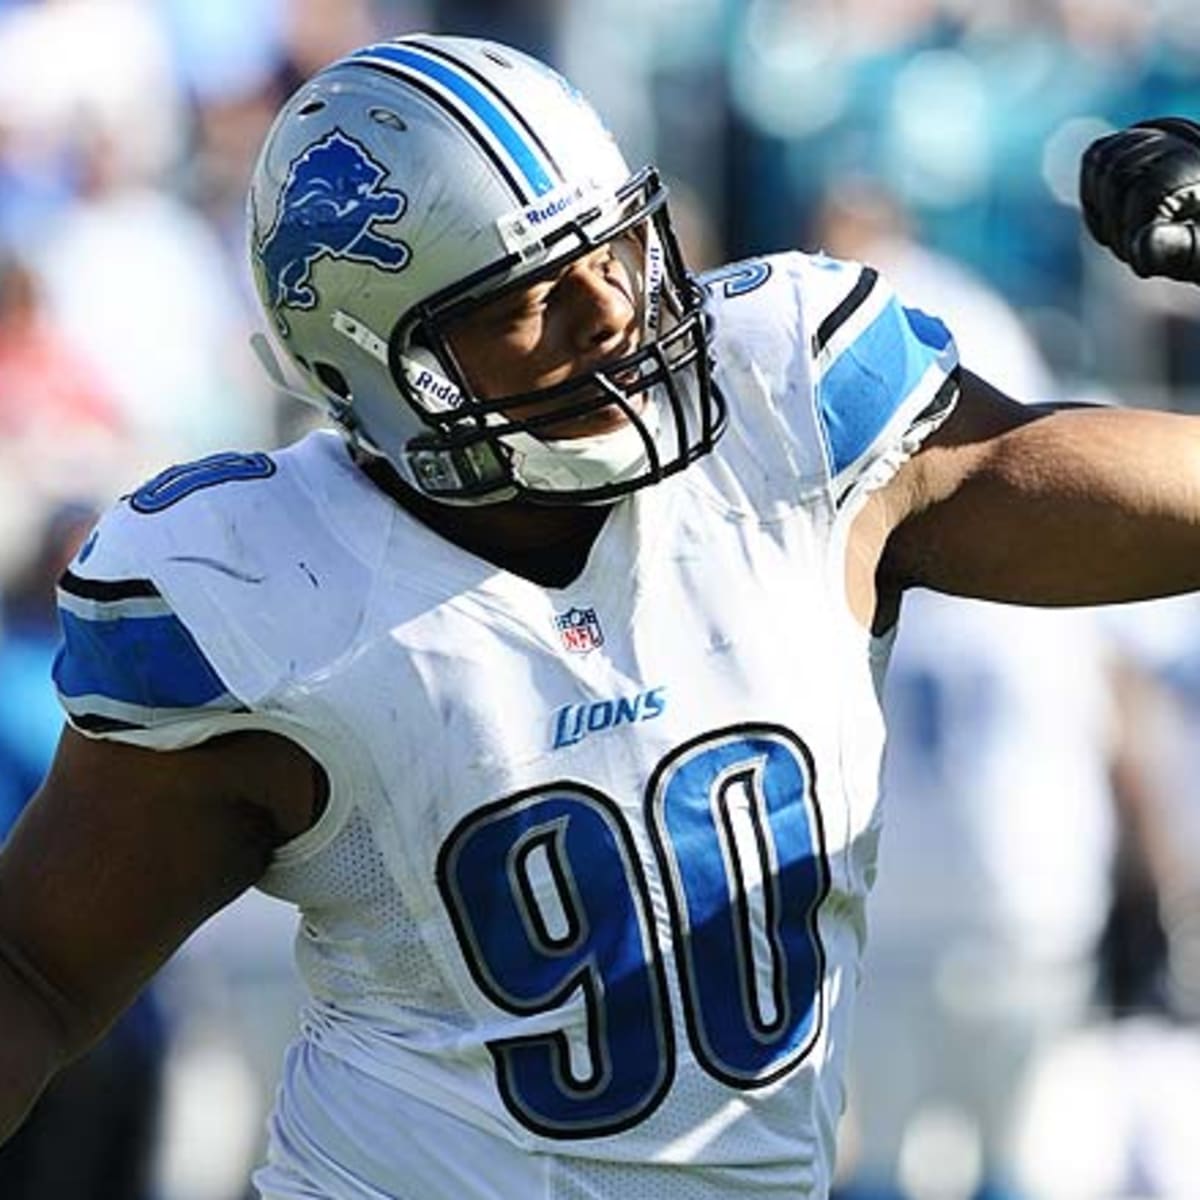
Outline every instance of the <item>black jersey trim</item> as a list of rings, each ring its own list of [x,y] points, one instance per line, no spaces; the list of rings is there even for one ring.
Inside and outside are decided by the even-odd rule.
[[[851,290],[826,317],[819,326],[813,340],[814,353],[819,354],[832,339],[836,333],[862,305],[873,290],[878,279],[878,273],[874,268],[864,267]]]
[[[59,586],[64,592],[83,599],[104,602],[111,602],[139,598],[160,598],[161,594],[155,585],[147,579],[103,580],[90,579],[78,576],[68,569],[59,579]]]

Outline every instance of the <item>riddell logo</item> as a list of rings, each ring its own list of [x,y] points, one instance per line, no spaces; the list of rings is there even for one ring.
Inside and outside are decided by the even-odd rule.
[[[410,385],[423,398],[430,400],[443,409],[453,409],[461,404],[461,393],[458,387],[449,380],[426,369],[421,369],[415,375],[410,377]]]
[[[527,221],[535,227],[564,212],[583,196],[581,189],[575,188],[568,194],[557,197],[540,206],[532,206],[525,209],[524,214]]]

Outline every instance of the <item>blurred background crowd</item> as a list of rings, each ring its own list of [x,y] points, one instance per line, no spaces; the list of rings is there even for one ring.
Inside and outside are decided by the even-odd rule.
[[[1200,292],[1177,284],[1137,282],[1085,241],[1074,196],[1079,152],[1098,133],[1142,116],[1200,114],[1200,7],[1192,0],[0,0],[0,838],[38,783],[62,723],[48,680],[57,641],[52,584],[101,506],[162,466],[222,448],[272,447],[306,427],[307,411],[273,391],[247,347],[257,320],[244,250],[243,193],[256,151],[278,102],[319,65],[375,37],[418,30],[494,35],[556,63],[593,99],[636,165],[652,159],[670,179],[676,219],[695,267],[793,246],[872,261],[916,305],[944,316],[972,369],[1026,400],[1109,401],[1200,411]],[[888,816],[843,1140],[843,1200],[1092,1200],[1200,1196],[1193,1127],[1200,1104],[1200,638],[1200,602],[1187,599],[1088,614],[1036,613],[915,596],[898,640],[887,698],[893,729],[885,779]],[[299,994],[290,963],[290,914],[252,894],[195,937],[107,1041],[49,1091],[28,1129],[0,1154],[0,1194],[11,1200],[241,1200]]]

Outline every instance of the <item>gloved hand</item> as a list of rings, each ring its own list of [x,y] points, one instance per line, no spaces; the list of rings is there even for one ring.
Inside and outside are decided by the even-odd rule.
[[[1138,123],[1094,141],[1084,153],[1080,176],[1080,197],[1085,220],[1092,236],[1142,277],[1162,276],[1177,280],[1200,282],[1200,124],[1182,117],[1164,117]]]

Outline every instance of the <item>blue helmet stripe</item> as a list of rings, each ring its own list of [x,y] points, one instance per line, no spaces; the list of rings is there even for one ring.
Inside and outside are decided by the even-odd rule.
[[[455,96],[482,124],[524,176],[537,197],[553,190],[555,185],[543,164],[516,124],[482,91],[465,75],[447,63],[393,43],[380,43],[352,53],[351,59],[380,60],[403,67],[422,75]]]

